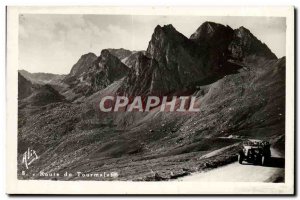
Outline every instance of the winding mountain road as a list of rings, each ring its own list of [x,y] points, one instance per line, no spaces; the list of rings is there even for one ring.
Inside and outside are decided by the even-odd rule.
[[[275,149],[271,149],[272,158],[267,166],[262,166],[245,163],[241,164],[237,162],[205,172],[191,174],[191,175],[177,179],[180,181],[189,181],[212,182],[271,182],[282,181],[284,176],[284,159]]]

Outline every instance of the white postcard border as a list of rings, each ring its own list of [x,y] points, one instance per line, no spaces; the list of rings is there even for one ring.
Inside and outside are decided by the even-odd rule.
[[[294,98],[294,35],[294,9],[292,6],[280,7],[96,7],[59,7],[52,6],[48,7],[7,7],[7,55],[6,78],[7,131],[6,134],[6,192],[10,194],[294,194]],[[286,17],[286,23],[287,27],[286,36],[286,130],[285,183],[268,183],[206,182],[149,182],[113,181],[109,182],[101,181],[55,181],[33,180],[17,180],[17,112],[18,104],[17,100],[18,40],[18,17],[20,13],[45,14],[113,14],[119,15],[122,14],[145,15],[179,15],[212,16],[257,16]]]

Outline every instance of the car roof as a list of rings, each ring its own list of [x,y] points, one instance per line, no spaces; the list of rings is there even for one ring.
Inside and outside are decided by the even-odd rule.
[[[253,139],[249,139],[246,141],[255,142],[263,142],[263,140]]]
[[[244,147],[245,146],[253,146],[268,145],[269,143],[269,142],[262,140],[253,139],[249,139],[243,142]]]

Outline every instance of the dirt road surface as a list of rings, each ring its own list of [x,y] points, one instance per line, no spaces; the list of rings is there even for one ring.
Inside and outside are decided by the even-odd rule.
[[[263,166],[255,165],[248,163],[244,162],[242,165],[237,162],[205,172],[191,174],[191,175],[177,179],[180,181],[189,181],[212,182],[282,182],[284,179],[284,159],[275,149],[271,149],[272,158],[268,166]]]

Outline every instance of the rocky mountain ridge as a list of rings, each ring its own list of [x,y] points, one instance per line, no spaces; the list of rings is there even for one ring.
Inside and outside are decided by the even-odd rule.
[[[171,25],[156,26],[146,51],[135,52],[107,50],[103,50],[99,56],[88,54],[82,56],[62,82],[66,85],[63,89],[55,90],[43,88],[41,97],[48,97],[49,90],[53,99],[42,104],[33,103],[38,96],[33,84],[21,75],[19,79],[19,94],[23,99],[19,98],[18,151],[21,160],[22,154],[29,146],[39,152],[40,158],[30,169],[31,173],[46,172],[62,172],[67,168],[75,171],[119,171],[118,180],[165,180],[225,164],[234,161],[240,142],[248,138],[264,139],[269,141],[284,154],[285,146],[285,58],[277,59],[267,46],[261,42],[246,29],[242,27],[233,31],[230,27],[210,22],[206,22],[200,26],[190,38],[185,37]],[[128,96],[169,95],[187,95],[196,97],[195,105],[200,107],[200,111],[195,113],[161,112],[155,108],[148,112],[123,112],[101,113],[98,106],[102,96],[127,95]],[[219,149],[227,149],[211,157],[203,159],[204,155]],[[18,168],[20,174],[24,167],[19,163]],[[39,179],[30,176],[24,179]]]
[[[247,66],[245,60],[250,57],[253,59],[263,58],[264,59],[277,59],[267,46],[261,42],[246,29],[244,27],[234,30],[228,26],[205,21],[189,39],[180,33],[171,25],[167,25],[162,27],[158,25],[155,29],[145,54],[137,54],[131,62],[132,67],[129,73],[129,76],[125,78],[124,83],[120,88],[120,92],[129,96],[142,95],[157,95],[188,94],[194,91],[196,87],[208,84],[229,74],[236,73],[238,69]]]
[[[126,76],[128,71],[128,67],[120,61],[117,57],[110,53],[110,51],[105,49],[106,50],[102,50],[100,56],[98,57],[94,54],[91,53],[83,55],[78,61],[72,68],[70,73],[66,77],[63,81],[70,86],[70,89],[78,96],[87,96],[106,87],[114,81]]]
[[[247,66],[247,60],[266,59],[278,59],[267,46],[258,40],[248,29],[241,27],[235,30],[228,26],[211,22],[205,22],[188,38],[181,34],[171,25],[166,25],[162,27],[159,24],[155,29],[146,51],[135,52],[124,49],[104,49],[98,58],[94,53],[84,54],[72,68],[69,74],[64,77],[61,76],[55,80],[63,81],[73,89],[73,93],[78,94],[90,95],[106,87],[114,81],[119,79],[125,77],[123,83],[118,92],[129,96],[142,95],[156,95],[189,94],[194,92],[196,87],[210,83],[228,74],[236,73],[238,69]],[[32,81],[37,80],[28,75],[24,71],[20,71],[27,79]],[[51,79],[54,75],[49,74],[46,79]]]

